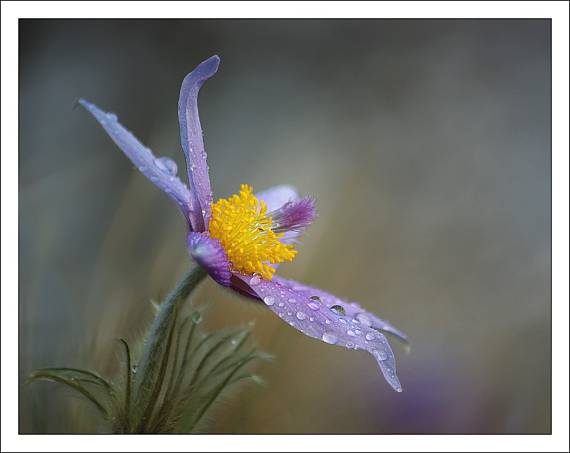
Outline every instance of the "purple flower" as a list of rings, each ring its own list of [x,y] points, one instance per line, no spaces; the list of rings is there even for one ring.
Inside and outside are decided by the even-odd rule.
[[[113,140],[144,175],[175,201],[188,223],[187,243],[191,256],[217,282],[257,301],[263,301],[270,310],[293,327],[307,335],[330,344],[367,351],[373,355],[388,383],[398,392],[402,390],[396,371],[394,355],[382,331],[406,341],[406,336],[387,322],[364,310],[358,304],[345,301],[325,292],[274,275],[279,263],[292,260],[296,256],[295,239],[316,218],[315,203],[312,198],[300,198],[293,187],[281,185],[255,195],[250,185],[241,185],[240,193],[214,203],[212,193],[197,104],[199,90],[205,81],[217,72],[220,60],[218,56],[213,56],[202,63],[183,80],[178,107],[182,146],[186,163],[189,188],[178,178],[176,164],[169,158],[157,157],[118,122],[117,116],[103,111],[83,99],[79,101],[97,120]]]

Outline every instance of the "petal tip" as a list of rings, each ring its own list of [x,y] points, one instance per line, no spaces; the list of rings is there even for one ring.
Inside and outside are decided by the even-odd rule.
[[[213,55],[199,64],[199,65],[196,69],[200,72],[203,79],[207,79],[214,75],[217,71],[219,67],[221,60],[218,55]]]
[[[231,282],[231,274],[229,262],[225,253],[219,242],[202,233],[191,232],[188,236],[187,241],[189,251],[191,256],[199,265],[203,267],[214,280],[223,286],[229,287]]]

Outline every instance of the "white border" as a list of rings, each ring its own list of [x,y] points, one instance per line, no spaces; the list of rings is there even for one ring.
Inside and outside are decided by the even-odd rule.
[[[568,118],[568,2],[375,2],[187,2],[112,2],[67,2],[1,2],[1,41],[2,45],[1,112],[2,126],[1,147],[1,257],[2,285],[1,289],[2,389],[2,451],[269,451],[374,451],[380,449],[388,451],[568,451],[568,382],[568,300],[568,252],[569,248],[568,199],[569,163]],[[19,436],[17,422],[18,356],[14,345],[18,335],[18,239],[17,159],[18,65],[18,18],[56,18],[100,17],[147,18],[171,18],[308,17],[327,18],[340,17],[427,18],[433,17],[468,18],[553,18],[553,198],[553,436],[229,436],[195,436],[191,438],[178,436]]]

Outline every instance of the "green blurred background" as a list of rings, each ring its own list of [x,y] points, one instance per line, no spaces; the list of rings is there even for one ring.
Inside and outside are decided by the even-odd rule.
[[[162,297],[192,263],[185,248],[185,223],[173,203],[136,171],[86,111],[72,108],[75,99],[82,96],[119,115],[122,122],[158,154],[173,157],[182,169],[176,104],[181,80],[198,63],[216,52],[223,59],[218,75],[204,86],[199,102],[216,199],[236,192],[244,181],[258,190],[283,182],[317,198],[320,217],[303,238],[296,262],[282,266],[283,274],[356,301],[399,327],[411,337],[411,352],[392,340],[404,393],[397,394],[385,383],[371,355],[333,347],[303,336],[269,312],[208,282],[201,290],[197,300],[211,302],[208,326],[234,326],[255,319],[255,336],[262,347],[277,356],[276,362],[257,369],[269,384],[265,387],[249,386],[228,398],[210,414],[209,432],[223,433],[545,433],[550,431],[551,386],[550,287],[551,268],[550,21],[544,20],[20,20],[19,200],[20,204],[20,372],[23,379],[34,367],[77,366],[97,369],[109,377],[115,372],[119,336],[136,337],[153,316],[149,299]],[[90,432],[98,428],[91,408],[54,384],[40,383],[20,388],[20,431],[27,433]]]

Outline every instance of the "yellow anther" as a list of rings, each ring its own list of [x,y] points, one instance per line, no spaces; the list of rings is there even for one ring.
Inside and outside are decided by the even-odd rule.
[[[284,244],[279,240],[284,233],[275,233],[272,229],[272,218],[267,216],[267,207],[265,203],[255,197],[251,186],[243,184],[240,188],[240,192],[227,199],[219,199],[212,207],[212,212],[209,225],[210,236],[220,241],[234,269],[247,274],[257,273],[266,279],[271,279],[276,269],[269,265],[293,260],[297,252],[292,244]]]

